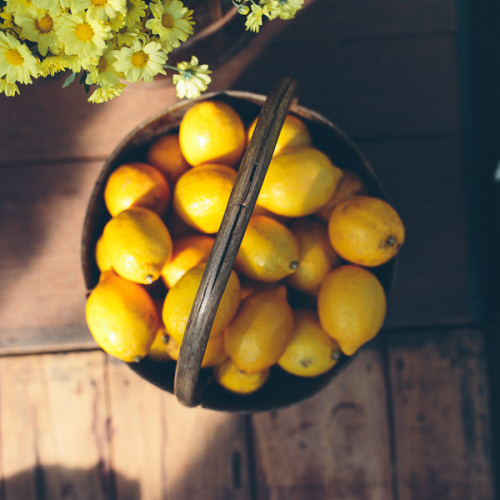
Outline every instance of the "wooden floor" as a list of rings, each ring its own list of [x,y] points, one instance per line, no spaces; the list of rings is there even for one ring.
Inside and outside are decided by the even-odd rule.
[[[175,92],[166,80],[130,87],[120,98],[103,105],[88,104],[80,86],[61,89],[62,79],[39,81],[12,99],[0,96],[0,489],[1,500],[58,499],[121,500],[182,499],[490,500],[495,498],[494,421],[488,332],[481,321],[484,294],[477,278],[476,251],[471,242],[471,216],[463,136],[464,126],[459,3],[452,0],[371,1],[311,0],[294,22],[270,24],[215,71],[212,90],[230,88],[266,93],[284,75],[299,82],[300,103],[329,117],[354,140],[379,174],[391,200],[406,223],[408,237],[402,253],[384,330],[331,385],[313,398],[284,410],[251,415],[238,415],[181,407],[174,397],[147,384],[125,366],[97,350],[86,327],[83,313],[85,292],[80,263],[80,239],[86,207],[97,174],[118,142],[137,125],[175,101]]]

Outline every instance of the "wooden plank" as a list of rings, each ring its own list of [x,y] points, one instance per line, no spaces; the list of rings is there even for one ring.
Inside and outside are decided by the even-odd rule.
[[[284,73],[299,83],[299,102],[326,115],[351,136],[366,138],[397,137],[458,132],[460,119],[458,108],[459,90],[457,74],[456,40],[454,35],[448,34],[402,38],[392,37],[365,40],[353,40],[342,43],[335,39],[291,46],[283,41],[281,34],[265,47],[250,44],[240,55],[241,59],[220,70],[220,77],[226,74],[239,74],[231,83],[233,88],[265,93]],[[321,59],[327,54],[327,64]],[[294,28],[290,25],[283,32]]]
[[[180,405],[174,396],[153,386],[136,375],[124,364],[109,358],[109,380],[112,444],[112,466],[123,476],[140,484],[140,499],[147,500],[170,498],[177,499],[206,498],[229,499],[250,499],[249,463],[246,451],[246,425],[244,416],[210,411],[198,408],[187,408]],[[127,485],[119,478],[116,485],[117,498],[136,498],[127,495]]]
[[[106,500],[110,498],[109,451],[107,442],[104,367],[104,355],[99,352],[95,353],[14,357],[0,358],[0,423],[2,475],[1,497],[6,500],[50,498],[59,499],[99,499]]]
[[[276,20],[276,22],[265,23],[258,34],[252,37],[251,42],[253,46],[265,46],[271,39],[275,43],[283,43],[293,47],[335,40],[373,39],[378,38],[436,35],[438,33],[455,33],[457,29],[456,8],[454,0],[442,0],[438,2],[427,0],[402,2],[398,0],[359,0],[355,3],[338,0],[305,0],[303,9],[298,11],[293,22]]]
[[[435,330],[388,336],[389,371],[394,420],[396,470],[400,500],[455,499],[485,500],[494,498],[492,483],[489,407],[489,390],[486,371],[484,344],[481,330]]]
[[[20,162],[57,159],[65,161],[70,158],[89,159],[102,158],[110,154],[122,139],[139,124],[163,110],[167,105],[176,101],[175,89],[171,84],[170,76],[158,79],[153,83],[130,84],[120,97],[106,103],[98,104],[88,103],[82,87],[77,82],[65,89],[61,88],[65,75],[60,75],[53,78],[38,80],[32,85],[22,87],[20,95],[10,99],[0,94],[0,116],[8,116],[10,120],[1,120],[0,131],[2,155],[0,166]]]
[[[381,36],[399,36],[417,34],[423,35],[431,33],[456,30],[456,8],[454,0],[441,0],[437,2],[430,0],[410,1],[402,2],[398,0],[359,0],[355,3],[342,0],[313,0],[306,3],[306,8],[298,14],[294,23],[295,36],[292,36],[292,30],[288,30],[286,41],[295,44],[321,38],[331,38],[335,36],[353,38],[371,38]],[[281,23],[286,27],[287,23]]]
[[[389,431],[386,409],[386,396],[380,340],[376,340],[364,349],[348,368],[324,390],[313,398],[289,408],[253,416],[255,457],[258,497],[264,499],[279,499],[330,498],[352,500],[387,500],[392,498]]]
[[[80,262],[80,243],[87,203],[97,175],[102,165],[100,161],[76,164],[51,164],[4,168],[0,169],[0,225],[4,236],[0,241],[0,315],[2,319],[0,327],[0,352],[21,352],[25,350],[95,346],[86,328],[84,316],[85,289]]]

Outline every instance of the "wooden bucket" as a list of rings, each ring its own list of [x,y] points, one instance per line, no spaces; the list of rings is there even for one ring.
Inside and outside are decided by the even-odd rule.
[[[110,217],[105,206],[103,192],[110,173],[122,163],[144,160],[146,150],[153,141],[164,134],[178,130],[181,119],[188,109],[201,100],[213,99],[225,102],[233,107],[243,119],[246,126],[259,114],[259,121],[254,132],[254,143],[250,142],[238,172],[254,166],[265,175],[277,137],[287,111],[299,116],[308,126],[315,146],[327,154],[337,167],[355,172],[363,179],[371,195],[386,199],[384,192],[372,168],[358,149],[336,125],[318,113],[299,105],[292,97],[295,90],[294,83],[285,79],[272,90],[268,99],[262,95],[240,91],[221,91],[209,93],[194,101],[180,101],[136,128],[120,143],[105,163],[96,183],[89,203],[84,225],[82,244],[82,268],[88,292],[98,283],[99,273],[94,255],[96,243]],[[182,345],[178,362],[156,362],[146,358],[138,363],[129,363],[130,368],[150,383],[177,396],[180,401],[188,406],[198,405],[215,410],[246,413],[273,410],[294,404],[314,395],[332,381],[354,358],[343,355],[335,366],[325,374],[311,379],[293,376],[274,366],[265,385],[255,393],[248,395],[233,394],[220,387],[212,377],[210,369],[199,369],[211,324],[203,324],[203,315],[196,316],[193,311],[200,310],[197,296]],[[234,256],[249,218],[260,186],[255,183],[255,199],[250,201],[250,213],[228,215],[230,202],[207,265],[204,277],[214,269],[220,269],[220,256],[214,255],[222,248]],[[372,270],[388,292],[394,279],[396,260],[394,259]],[[308,298],[300,294],[291,297],[292,305],[304,305]],[[239,220],[240,226],[235,228],[234,222]],[[237,191],[238,178],[232,193]],[[226,230],[233,224],[233,233]],[[206,283],[202,280],[199,292]],[[217,272],[212,278],[218,281]],[[228,226],[228,217],[233,217]],[[233,263],[230,258],[229,271]],[[261,158],[254,156],[261,153]],[[217,307],[218,301],[212,307]]]

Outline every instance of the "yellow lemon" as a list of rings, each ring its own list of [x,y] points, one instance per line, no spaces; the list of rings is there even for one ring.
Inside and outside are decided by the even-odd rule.
[[[387,202],[379,198],[368,196],[354,196],[343,201],[336,205],[332,211],[328,225],[328,230],[331,244],[338,254],[346,260],[352,263],[364,266],[371,267],[382,265],[394,257],[399,251],[405,240],[405,229],[403,223],[395,209]]]
[[[331,198],[342,175],[342,171],[331,163],[330,158],[317,149],[310,147],[297,147],[286,149],[272,158],[260,192],[257,200],[257,204],[276,214],[291,217],[302,217],[316,212]]]
[[[127,362],[138,361],[147,355],[155,337],[158,327],[158,319],[153,300],[142,286],[119,277],[113,271],[107,271],[102,275],[100,280],[87,299],[85,313],[88,326],[97,344],[110,355]]]
[[[322,327],[339,345],[343,353],[347,355],[352,355],[363,345],[374,337],[380,330],[384,322],[386,311],[386,296],[382,286],[374,274],[364,268],[354,265],[344,265],[332,270],[324,279],[320,287],[317,304],[320,323]]]
[[[118,214],[122,211],[133,206],[138,206],[148,208],[162,215],[166,212],[170,199],[171,194],[169,185],[163,175],[155,168],[148,164],[136,162],[121,165],[112,172],[106,183],[104,191],[104,197],[106,206],[110,214],[114,216]]]
[[[215,379],[221,386],[230,391],[239,394],[250,394],[255,392],[263,386],[269,377],[270,373],[270,367],[264,370],[253,374],[248,374],[239,370],[230,359],[214,367],[213,371]]]
[[[331,369],[337,362],[341,353],[337,342],[330,337],[322,328],[315,312],[307,309],[298,309],[294,311],[294,326],[291,338],[278,362],[279,367],[292,374],[303,377],[315,377],[325,373]]]
[[[170,336],[180,345],[182,340],[195,297],[200,284],[205,267],[204,263],[193,268],[183,275],[177,282],[168,292],[165,299],[162,312],[163,319],[167,333]],[[236,273],[232,271],[221,300],[211,329],[210,338],[213,338],[220,334],[235,315],[240,303],[241,289],[238,277]]]
[[[208,340],[205,352],[202,361],[201,368],[205,368],[214,366],[223,362],[228,358],[228,356],[224,348],[224,339],[223,335],[219,335]],[[168,337],[166,345],[166,349],[169,355],[173,360],[177,361],[179,356],[180,346],[172,337]]]
[[[238,113],[229,105],[220,101],[207,100],[197,103],[188,110],[181,121],[179,131],[179,140],[181,149],[184,156],[191,165],[196,166],[207,163],[220,163],[232,166],[236,165],[243,154],[246,144],[246,135],[244,125]]]
[[[197,234],[189,234],[191,235],[181,236],[173,241],[173,252],[171,258],[166,263],[162,269],[161,274],[164,281],[168,288],[173,287],[178,280],[188,271],[197,265],[207,260],[210,254],[214,241],[213,237],[207,235]]]
[[[178,134],[171,133],[160,137],[153,142],[146,152],[146,161],[157,168],[166,178],[171,186],[174,186],[178,178],[191,167],[184,157],[180,147]]]
[[[294,220],[290,227],[291,232],[296,238],[298,242],[299,252],[299,265],[296,271],[287,278],[287,284],[296,289],[315,294],[317,291],[321,282],[328,272],[334,267],[340,264],[340,259],[331,246],[326,225],[322,222],[309,218],[302,218]]]
[[[335,205],[346,199],[356,195],[364,195],[368,194],[368,190],[364,182],[359,175],[351,171],[344,170],[333,196],[315,215],[325,222],[328,222],[332,211]]]
[[[221,223],[236,176],[236,171],[230,167],[218,164],[207,164],[188,171],[180,177],[174,189],[173,204],[175,211],[183,221],[191,227],[201,232],[211,234],[217,232]]]
[[[168,230],[158,215],[147,208],[134,207],[126,210],[111,219],[106,225],[103,232],[104,243],[113,267],[117,274],[128,280],[144,284],[150,284],[160,277],[161,270],[166,262],[170,257],[172,252],[172,241]]]
[[[235,267],[242,274],[251,279],[268,282],[277,281],[293,273],[297,268],[299,260],[299,250],[296,238],[287,227],[270,217],[263,215],[256,215],[251,217],[236,258]]]
[[[95,257],[98,268],[101,272],[107,271],[112,269],[111,260],[105,247],[104,241],[102,235],[100,236],[96,244],[95,253]]]
[[[244,299],[234,319],[224,331],[225,349],[234,364],[242,371],[250,374],[262,371],[276,363],[284,351],[293,329],[293,314],[290,306],[281,291],[270,290],[255,293]]]
[[[300,118],[289,113],[286,117],[278,138],[275,149],[273,154],[277,154],[286,148],[293,147],[312,146],[312,141],[311,136],[307,126]],[[254,131],[258,118],[255,118],[251,124],[247,131],[248,141],[250,141]]]

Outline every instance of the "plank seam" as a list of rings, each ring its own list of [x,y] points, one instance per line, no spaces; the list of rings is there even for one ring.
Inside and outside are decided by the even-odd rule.
[[[393,500],[400,500],[399,483],[398,479],[399,475],[397,461],[395,419],[393,407],[394,401],[393,402],[389,361],[387,338],[382,338],[382,363],[383,377],[386,396],[386,410],[388,430],[389,440],[389,456],[391,480],[391,485],[393,493]]]
[[[108,471],[109,479],[108,483],[109,485],[109,500],[118,500],[117,495],[116,473],[114,467],[115,460],[114,459],[113,432],[113,426],[111,408],[110,372],[109,367],[109,359],[107,355],[104,358],[104,406],[106,413],[105,425],[107,442],[108,444],[108,453],[109,467]]]
[[[245,427],[245,436],[247,456],[249,489],[250,500],[258,500],[258,487],[256,465],[255,446],[255,442],[253,426],[253,420],[251,414],[243,415]]]
[[[388,42],[404,40],[410,40],[428,38],[455,38],[458,32],[458,28],[450,28],[448,29],[443,29],[401,32],[376,33],[361,35],[348,35],[339,38],[339,45],[344,45],[357,43]]]
[[[465,323],[446,323],[426,324],[391,326],[384,327],[381,333],[385,336],[395,336],[403,334],[414,334],[421,333],[424,335],[432,332],[438,335],[448,334],[451,331],[455,331],[457,335],[470,333],[471,330],[484,330],[484,326],[479,323],[471,322]]]

